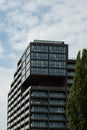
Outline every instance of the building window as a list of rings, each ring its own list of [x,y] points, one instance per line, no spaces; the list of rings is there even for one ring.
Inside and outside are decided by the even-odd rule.
[[[65,94],[61,92],[50,92],[49,95],[49,97],[59,97],[57,98],[65,97]]]
[[[45,98],[47,96],[47,92],[41,92],[35,91],[31,93],[31,96],[42,97],[44,96]]]
[[[50,52],[55,52],[59,53],[57,52],[64,53],[66,52],[66,48],[61,46],[50,46]]]
[[[31,123],[31,127],[46,127],[46,122],[41,122],[37,121],[39,122],[35,121],[32,121]]]
[[[37,53],[39,52],[33,53],[32,51],[31,55],[31,59],[38,59],[47,60],[48,58],[48,54],[44,53]]]
[[[50,54],[50,60],[66,60],[66,55],[64,54],[58,54],[54,53],[56,54],[52,53],[54,54]]]
[[[31,51],[34,51],[37,52],[35,51],[40,52],[48,52],[48,46],[40,45],[32,45],[31,47]]]
[[[25,60],[22,64],[22,70],[25,66]]]
[[[36,104],[47,104],[48,103],[47,99],[31,99],[31,104],[35,103]]]
[[[66,72],[66,70],[64,69],[50,69],[49,73],[50,75],[54,75],[65,76]]]
[[[22,71],[22,77],[25,73],[25,67]]]
[[[26,78],[25,79],[25,74],[22,78],[22,84],[24,82]]]
[[[26,56],[28,56],[30,52],[30,48],[29,46],[26,52]]]
[[[49,103],[51,105],[64,105],[65,103],[65,101],[63,100],[50,100]]]
[[[27,79],[30,74],[30,70],[29,68],[26,72],[26,77]]]
[[[59,62],[54,61],[50,61],[50,67],[56,68],[54,67],[59,68],[66,68],[66,62],[62,62],[58,61]]]
[[[31,60],[31,66],[42,67],[48,67],[48,61],[35,60]]]
[[[33,111],[38,112],[46,112],[47,110],[47,108],[45,107],[33,106],[31,109],[32,113]]]
[[[53,114],[55,115],[49,115],[49,119],[52,120],[64,120],[65,119],[64,115],[57,115]]]
[[[38,74],[36,75],[40,74],[38,75],[42,74],[45,75],[43,74],[48,74],[48,69],[46,68],[33,68],[32,66],[31,70],[31,74]]]
[[[25,58],[25,53],[22,57],[22,62],[24,62],[26,57]]]
[[[51,107],[49,108],[49,112],[51,112],[56,113],[54,112],[59,113],[64,113],[65,112],[65,108],[63,107]]]
[[[29,68],[30,70],[30,61],[26,66],[26,72]]]
[[[32,114],[31,117],[33,119],[46,119],[47,115],[46,117],[46,114]]]
[[[64,127],[64,123],[62,122],[50,122],[49,125],[50,128],[63,128]]]
[[[29,54],[26,58],[26,65],[29,61],[30,63],[30,56]]]

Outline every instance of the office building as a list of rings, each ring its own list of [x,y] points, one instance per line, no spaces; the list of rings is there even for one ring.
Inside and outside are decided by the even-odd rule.
[[[68,58],[68,45],[63,42],[55,41],[36,40],[33,42],[31,42],[19,60],[17,64],[17,69],[14,75],[13,81],[11,85],[10,90],[8,94],[8,100],[7,121],[7,130],[65,130],[69,129],[67,117],[66,119],[66,107],[67,97],[70,91],[70,87],[71,87],[73,81],[73,77],[75,69],[75,60],[69,59]]]

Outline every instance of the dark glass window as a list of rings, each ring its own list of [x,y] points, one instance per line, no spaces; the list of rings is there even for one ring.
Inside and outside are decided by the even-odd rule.
[[[32,45],[31,47],[31,51],[44,52],[48,52],[48,46],[40,45]]]
[[[37,53],[39,52],[33,53],[32,51],[31,55],[31,59],[40,59],[47,60],[48,58],[48,54],[44,53]]]
[[[31,74],[40,74],[38,75],[42,74],[45,75],[43,74],[48,74],[48,69],[46,68],[33,68],[32,66],[31,70]]]
[[[31,60],[31,66],[42,67],[48,67],[48,61],[35,60]]]

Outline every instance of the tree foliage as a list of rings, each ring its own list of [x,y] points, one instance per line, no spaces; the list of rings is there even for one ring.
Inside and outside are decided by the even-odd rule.
[[[70,128],[70,130],[86,130],[87,128],[87,49],[83,49],[82,54],[82,56],[80,51],[79,51],[77,56],[76,63],[76,68],[74,77],[73,81],[73,85],[72,85],[70,94],[68,98],[67,105],[67,114],[69,118]]]

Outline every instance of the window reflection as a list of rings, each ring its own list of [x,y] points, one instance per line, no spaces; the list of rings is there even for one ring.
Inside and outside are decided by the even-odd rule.
[[[47,60],[48,58],[48,54],[44,53],[40,53],[36,52],[37,53],[31,53],[31,59],[43,59]]]
[[[40,45],[32,45],[31,47],[31,51],[35,51],[42,52],[48,52],[48,46]]]
[[[64,54],[50,54],[50,60],[66,60],[66,55]]]
[[[66,70],[64,69],[50,69],[50,74],[53,75],[65,75],[66,74]]]
[[[50,46],[50,52],[60,52],[65,53],[66,51],[66,47],[58,46]]]
[[[54,128],[60,128],[64,127],[64,123],[62,122],[50,122],[49,125],[49,127]]]
[[[50,67],[62,68],[66,68],[66,62],[62,62],[58,61],[59,62],[54,61],[50,61]]]
[[[48,69],[46,68],[33,68],[32,66],[31,70],[31,74],[48,74]]]
[[[48,61],[35,60],[31,60],[31,66],[44,67],[48,67]]]
[[[49,103],[51,105],[64,105],[65,103],[65,101],[63,100],[50,100]]]

